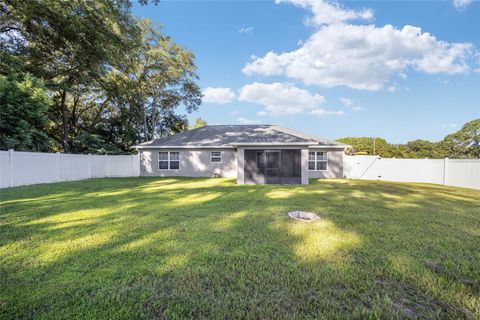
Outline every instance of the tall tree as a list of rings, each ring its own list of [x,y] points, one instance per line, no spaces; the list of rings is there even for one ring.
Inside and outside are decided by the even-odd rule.
[[[136,21],[130,13],[131,0],[98,0],[94,1],[76,0],[65,1],[57,0],[28,1],[18,0],[7,0],[0,3],[0,74],[31,74],[44,80],[51,102],[48,112],[50,122],[47,132],[58,148],[67,152],[128,152],[133,144],[155,137],[186,129],[188,124],[185,114],[177,113],[177,107],[183,105],[188,113],[197,109],[201,100],[193,54],[180,47],[147,21]],[[143,5],[149,0],[138,0]],[[149,1],[156,4],[159,0]]]
[[[186,117],[176,114],[177,107],[183,105],[188,113],[197,109],[201,102],[201,92],[196,82],[198,78],[193,54],[175,43],[171,38],[162,34],[157,27],[151,24],[149,20],[140,20],[138,24],[142,35],[142,42],[140,46],[128,53],[127,59],[114,66],[110,74],[109,81],[111,92],[116,92],[114,98],[118,104],[127,108],[134,117],[132,120],[136,128],[141,128],[140,140],[145,141],[173,132],[185,129],[188,125]]]
[[[463,127],[456,132],[445,137],[442,143],[444,149],[445,149],[448,156],[454,158],[480,158],[480,119],[476,119],[469,122],[465,123]]]
[[[132,16],[129,10],[129,1],[100,0],[92,1],[75,0],[67,1],[50,0],[38,1],[7,0],[1,7],[3,13],[0,25],[3,39],[17,39],[14,45],[2,45],[2,56],[8,55],[17,57],[23,72],[29,72],[43,79],[54,96],[50,114],[56,116],[52,118],[55,129],[51,132],[66,152],[70,151],[74,137],[72,133],[71,109],[76,99],[88,85],[95,85],[109,69],[110,65],[129,48],[135,46],[136,34],[137,30]]]

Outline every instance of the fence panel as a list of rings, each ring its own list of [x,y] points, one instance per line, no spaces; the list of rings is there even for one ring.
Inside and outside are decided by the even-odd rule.
[[[13,176],[13,186],[17,186],[29,184],[56,182],[58,177],[58,171],[55,154],[47,153],[21,152],[13,152],[13,169],[11,173]]]
[[[106,175],[111,177],[132,176],[136,176],[134,166],[139,167],[138,162],[139,164],[138,156],[124,155],[126,156],[117,156],[114,158],[109,158],[108,164],[106,167]]]
[[[42,183],[77,180],[101,177],[139,176],[139,159],[138,155],[112,155],[104,156],[80,155],[52,153],[18,152],[12,150],[10,151],[0,151],[0,188]]]
[[[404,182],[422,182],[440,184],[469,188],[480,189],[480,159],[405,159],[381,158],[377,156],[345,156],[345,176],[348,178],[374,180],[380,180]]]
[[[89,171],[89,155],[82,155],[62,154],[60,158],[60,180],[62,181],[79,180],[91,178]]]
[[[91,170],[92,178],[97,178],[106,177],[106,157],[108,156],[100,155],[92,155],[91,158]]]
[[[448,170],[446,175],[447,177],[447,184],[452,186],[456,186],[468,188],[480,189],[480,160],[476,159],[452,159],[448,161]]]
[[[344,161],[344,173],[348,178],[357,179],[362,179],[363,177],[368,171],[373,164],[378,160],[378,156],[345,156]]]

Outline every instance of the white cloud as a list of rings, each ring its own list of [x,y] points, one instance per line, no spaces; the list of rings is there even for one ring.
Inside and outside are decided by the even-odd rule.
[[[289,84],[276,82],[269,84],[256,82],[245,86],[241,90],[239,96],[239,100],[260,104],[265,106],[264,114],[274,115],[297,114],[302,113],[308,110],[318,109],[325,101],[324,97],[318,94],[313,94],[306,90],[298,88]]]
[[[241,27],[238,32],[244,34],[249,34],[253,33],[254,28],[252,27]]]
[[[351,109],[355,111],[361,111],[364,109],[360,106],[353,106]]]
[[[225,104],[230,102],[235,99],[236,96],[234,92],[229,88],[220,88],[208,87],[203,90],[203,102],[221,104]]]
[[[278,4],[283,2],[290,3],[302,8],[309,9],[313,15],[307,19],[306,23],[318,26],[325,24],[329,24],[340,23],[346,21],[359,19],[364,20],[368,20],[372,19],[374,15],[372,9],[365,9],[358,11],[348,9],[343,7],[338,3],[319,0],[276,0],[275,2]]]
[[[453,4],[456,8],[460,10],[465,9],[468,5],[472,3],[472,0],[453,0]]]
[[[353,106],[353,100],[349,98],[341,98],[340,100],[343,105],[349,107]]]
[[[252,120],[245,118],[241,117],[237,119],[238,122],[242,124],[254,124],[260,122],[257,120]]]
[[[356,25],[345,22],[354,19],[369,19],[373,17],[371,10],[354,11],[345,9],[337,4],[318,0],[277,0],[277,2],[289,2],[302,7],[310,9],[313,14],[310,20],[318,29],[297,49],[289,52],[279,53],[271,51],[261,57],[252,56],[251,61],[245,65],[242,71],[247,74],[257,74],[269,76],[280,75],[302,80],[306,85],[317,84],[325,87],[346,86],[357,89],[378,90],[386,88],[392,76],[397,74],[401,77],[409,69],[431,74],[443,73],[448,74],[465,73],[471,71],[468,62],[475,53],[472,43],[454,43],[438,40],[428,32],[422,32],[421,28],[407,25],[399,29],[391,25],[380,27],[373,25]]]

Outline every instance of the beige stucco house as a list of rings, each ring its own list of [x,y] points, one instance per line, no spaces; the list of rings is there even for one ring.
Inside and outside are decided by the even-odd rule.
[[[348,145],[329,140],[316,137],[278,126],[270,125],[210,125],[153,140],[135,146],[140,154],[140,176],[228,177],[236,178],[238,184],[252,184],[256,183],[277,184],[308,184],[309,178],[344,178],[343,170],[344,150]]]

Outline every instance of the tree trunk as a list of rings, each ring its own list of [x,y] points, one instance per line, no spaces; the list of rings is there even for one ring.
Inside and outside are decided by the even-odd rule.
[[[62,90],[61,102],[61,106],[62,122],[63,140],[63,144],[64,152],[67,153],[70,151],[68,139],[69,134],[68,129],[68,122],[66,108],[65,104],[66,100],[66,90]]]
[[[156,110],[155,106],[152,105],[152,111],[151,128],[152,132],[151,137],[153,139],[155,139],[156,129],[156,125],[157,119]]]
[[[148,141],[149,140],[148,135],[147,118],[147,116],[145,108],[145,104],[143,104],[143,118],[144,134],[144,141]]]

